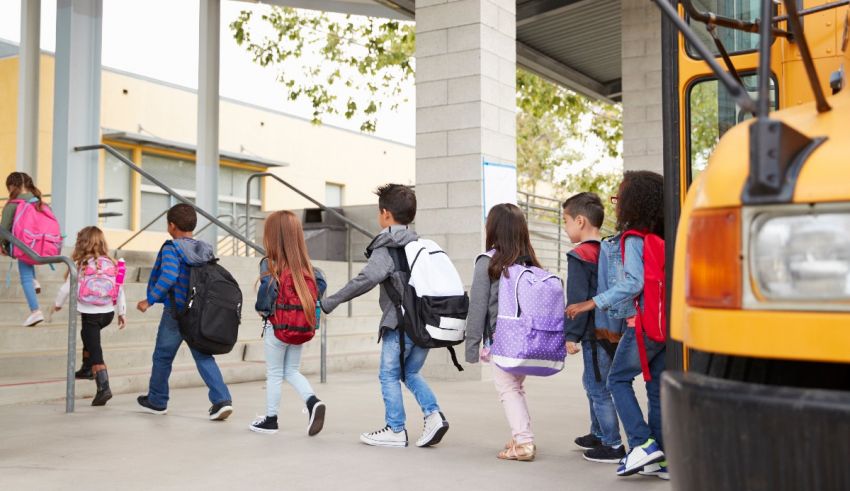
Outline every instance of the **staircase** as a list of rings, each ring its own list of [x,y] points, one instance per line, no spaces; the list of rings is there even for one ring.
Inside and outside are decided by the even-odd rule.
[[[37,402],[64,398],[66,381],[68,310],[67,305],[50,320],[29,329],[20,325],[29,313],[18,278],[17,268],[9,258],[1,257],[0,270],[4,277],[0,283],[0,405]],[[146,284],[156,253],[126,251],[121,254],[127,262],[127,278],[125,288],[128,305],[128,322],[125,330],[117,330],[117,320],[102,331],[102,342],[113,393],[146,393],[155,340],[162,307],[157,305],[144,314],[135,310],[135,304],[145,297]],[[379,361],[377,338],[379,315],[376,289],[353,302],[352,317],[347,317],[347,308],[343,306],[327,319],[327,357],[328,377],[343,371],[377,366]],[[253,310],[258,272],[258,258],[223,257],[221,262],[234,276],[242,288],[245,304],[238,342],[230,354],[216,356],[226,382],[231,384],[265,379],[265,363],[259,318]],[[176,357],[170,383],[171,388],[203,386],[190,352],[184,343]],[[44,313],[51,308],[57,291],[64,280],[64,266],[52,270],[46,266],[38,266],[37,275],[42,288],[39,300]],[[318,261],[314,264],[326,273],[331,293],[347,281],[347,263]],[[305,346],[301,369],[307,374],[319,373],[320,365],[320,334]],[[93,381],[82,380],[76,382],[76,397],[81,400],[93,397],[96,389]],[[80,366],[82,342],[79,337],[80,323],[78,319],[76,369]],[[12,265],[11,282],[6,285],[5,274]]]

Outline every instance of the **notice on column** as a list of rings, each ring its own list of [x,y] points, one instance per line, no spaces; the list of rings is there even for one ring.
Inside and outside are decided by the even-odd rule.
[[[492,207],[498,204],[505,203],[517,204],[517,173],[515,164],[496,163],[483,161],[483,203],[484,219]]]

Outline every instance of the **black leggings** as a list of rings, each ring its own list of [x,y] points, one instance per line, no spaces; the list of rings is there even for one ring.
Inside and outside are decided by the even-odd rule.
[[[103,355],[101,344],[101,336],[100,331],[111,323],[114,317],[114,311],[109,313],[91,314],[81,313],[82,322],[81,335],[83,343],[83,349],[89,353],[89,365],[95,365],[104,364]]]

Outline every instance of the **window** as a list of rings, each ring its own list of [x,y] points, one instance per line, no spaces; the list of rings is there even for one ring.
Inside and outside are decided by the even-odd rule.
[[[695,8],[704,13],[713,13],[718,16],[730,18],[748,22],[753,22],[760,17],[760,0],[690,0]],[[757,50],[759,37],[758,33],[750,33],[739,30],[722,27],[717,27],[717,33],[727,52],[732,54]],[[713,40],[704,23],[689,18],[689,23],[715,56],[720,55]],[[691,44],[687,42],[687,53],[694,58],[701,58]]]
[[[131,229],[131,210],[132,190],[131,169],[111,154],[105,153],[103,184],[101,199],[120,199],[120,202],[109,203],[100,207],[100,212],[121,213],[121,216],[103,218],[101,223],[104,228],[121,229]],[[131,160],[130,150],[118,149],[120,153]]]
[[[176,191],[194,202],[196,195],[196,169],[194,161],[144,153],[142,158],[143,168]],[[219,194],[218,213],[225,224],[237,223],[244,227],[245,196],[247,179],[255,170],[237,168],[225,166],[219,166]],[[143,178],[142,183],[141,225],[144,226],[165,210],[177,202],[156,185]],[[250,208],[252,215],[259,215],[261,210],[261,190],[259,178],[252,181],[251,204]],[[167,227],[166,219],[163,217],[147,230],[158,231],[165,231]]]
[[[740,110],[736,105],[726,89],[722,87],[716,79],[712,78],[700,81],[692,85],[688,92],[688,137],[689,161],[690,165],[688,183],[707,167],[709,155],[714,149],[721,136],[733,126],[753,116],[748,113]],[[747,91],[752,95],[757,94],[757,76],[750,74],[741,77]],[[778,100],[775,80],[771,79],[771,105],[776,109]]]
[[[325,206],[330,207],[342,207],[343,189],[344,185],[330,183],[326,183]]]

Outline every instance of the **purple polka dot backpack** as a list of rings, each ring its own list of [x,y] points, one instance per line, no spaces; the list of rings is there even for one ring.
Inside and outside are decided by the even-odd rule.
[[[504,272],[499,283],[499,308],[495,331],[491,337],[492,344],[490,348],[491,360],[500,368],[515,375],[551,376],[563,370],[566,355],[564,327],[565,300],[563,282],[559,277],[538,267],[515,264]],[[493,257],[491,251],[485,254]]]

